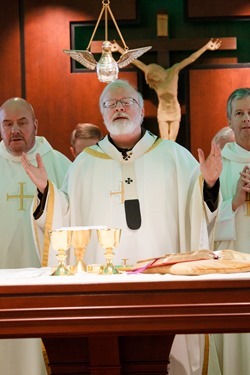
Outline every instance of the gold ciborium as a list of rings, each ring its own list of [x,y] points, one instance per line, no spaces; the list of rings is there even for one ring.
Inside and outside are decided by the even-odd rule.
[[[98,240],[101,247],[105,249],[105,252],[106,264],[103,271],[104,274],[117,274],[119,273],[117,269],[113,265],[112,261],[114,254],[113,249],[118,246],[120,241],[121,229],[98,229],[97,232]]]
[[[67,230],[53,230],[49,232],[50,234],[50,240],[52,248],[57,251],[57,256],[59,264],[57,268],[53,273],[52,276],[58,276],[71,275],[70,271],[66,268],[65,261],[67,257],[66,251],[69,249],[70,245],[71,232]]]
[[[72,230],[71,243],[71,245],[74,249],[74,253],[76,258],[76,262],[74,266],[73,267],[73,273],[76,274],[83,273],[87,271],[87,268],[85,263],[84,258],[86,252],[86,248],[89,243],[91,236],[91,229],[75,229],[77,230]]]

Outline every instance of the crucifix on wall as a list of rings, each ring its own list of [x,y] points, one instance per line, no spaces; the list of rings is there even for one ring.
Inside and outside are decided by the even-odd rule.
[[[208,50],[213,51],[218,49],[225,50],[232,50],[236,49],[236,38],[221,38],[208,40],[210,38],[190,39],[170,39],[168,36],[168,16],[166,11],[159,11],[157,15],[157,34],[156,38],[147,40],[133,40],[127,41],[129,49],[139,48],[151,45],[152,49],[147,53],[156,55],[156,61],[147,65],[143,62],[139,60],[132,61],[132,64],[144,73],[144,80],[150,89],[154,90],[156,93],[151,93],[148,102],[145,101],[146,115],[151,115],[155,124],[155,117],[157,117],[157,130],[152,132],[157,132],[162,138],[176,140],[179,132],[180,124],[182,115],[185,114],[185,104],[179,102],[178,94],[179,88],[178,84],[179,78],[179,72],[187,66],[192,63]],[[196,51],[183,60],[170,66],[170,53],[179,51]],[[102,48],[102,41],[93,41],[91,45],[91,53],[100,53]],[[121,48],[120,40],[113,47],[113,52],[117,51],[123,54],[127,51]],[[156,94],[157,98],[157,103],[153,103],[150,99]],[[143,56],[142,60],[146,59]]]
[[[202,39],[169,39],[168,34],[168,16],[166,12],[160,11],[157,15],[157,38],[150,40],[129,40],[129,48],[141,47],[148,45],[152,45],[152,52],[156,53],[156,63],[146,64],[139,60],[132,61],[132,64],[143,72],[145,76],[145,80],[149,87],[155,91],[158,100],[156,112],[159,135],[165,139],[176,140],[179,130],[183,109],[179,103],[178,96],[178,88],[179,72],[187,66],[192,63],[208,50],[213,51],[220,49],[228,50],[236,48],[236,38]],[[169,66],[169,57],[170,53],[175,51],[196,51],[182,61]],[[119,51],[122,55],[125,51],[118,42],[113,44],[113,52]],[[92,46],[92,53],[100,52],[100,42],[94,42]]]

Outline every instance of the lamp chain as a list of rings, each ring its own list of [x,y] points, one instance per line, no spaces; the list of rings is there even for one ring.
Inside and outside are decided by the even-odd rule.
[[[104,11],[105,9],[105,41],[108,41],[108,11],[114,24],[121,40],[126,51],[127,49],[128,51],[128,46],[127,46],[123,37],[121,33],[117,23],[113,14],[109,6],[110,2],[109,0],[102,0],[102,8],[100,13],[96,24],[93,32],[86,50],[89,50],[99,24]]]

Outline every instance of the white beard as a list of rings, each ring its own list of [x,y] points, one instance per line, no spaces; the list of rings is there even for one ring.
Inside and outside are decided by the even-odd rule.
[[[123,118],[125,119],[120,119],[116,120],[113,122],[106,122],[105,120],[105,124],[110,134],[117,135],[123,135],[133,133],[136,128],[136,125],[129,119],[127,119]]]

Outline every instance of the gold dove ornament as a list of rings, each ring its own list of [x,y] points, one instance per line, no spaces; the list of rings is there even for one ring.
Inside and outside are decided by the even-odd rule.
[[[107,83],[113,81],[118,78],[119,68],[123,68],[130,64],[133,61],[153,47],[149,46],[131,50],[128,48],[120,31],[113,14],[109,6],[110,2],[109,0],[102,0],[102,8],[100,13],[92,35],[89,42],[88,47],[84,50],[63,50],[63,52],[67,54],[72,58],[87,68],[91,70],[95,70],[96,68],[98,78],[101,82],[105,82]],[[118,61],[115,60],[112,55],[112,43],[108,39],[108,12],[112,19],[123,44],[125,52],[121,55]],[[91,44],[103,14],[104,11],[105,15],[105,40],[102,44],[102,52],[100,60],[97,62],[94,56],[90,51]]]

